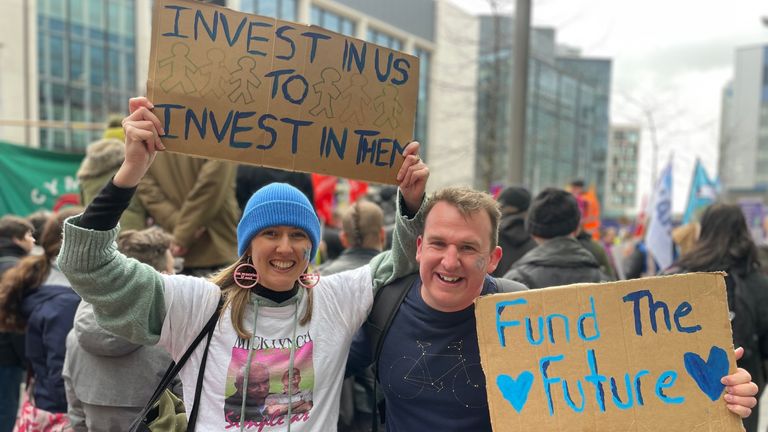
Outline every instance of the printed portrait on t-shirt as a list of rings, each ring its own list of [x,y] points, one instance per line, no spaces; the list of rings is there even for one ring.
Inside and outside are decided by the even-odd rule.
[[[284,418],[290,410],[292,423],[308,421],[313,404],[314,371],[312,361],[313,343],[310,336],[307,334],[297,337],[292,367],[290,356],[290,339],[263,339],[257,336],[249,364],[248,360],[250,340],[239,340],[236,346],[232,348],[232,356],[228,370],[225,391],[224,418],[229,425],[240,426],[241,421],[246,422],[246,427],[255,426],[268,430],[272,426],[285,426],[288,420]]]

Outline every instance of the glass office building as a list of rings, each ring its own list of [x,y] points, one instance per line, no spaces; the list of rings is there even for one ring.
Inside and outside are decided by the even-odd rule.
[[[128,98],[137,94],[136,76],[135,15],[135,2],[131,0],[37,0],[37,52],[39,103],[39,117],[40,121],[96,123],[104,123],[110,113],[122,114],[126,111]],[[40,148],[62,151],[82,152],[89,142],[101,136],[103,131],[70,127],[40,127],[39,132]]]
[[[611,68],[610,60],[578,58],[561,58],[556,55],[555,35],[553,29],[532,29],[530,49],[524,158],[524,184],[535,192],[547,187],[564,187],[574,179],[582,179],[588,184],[595,184],[600,197],[604,189],[607,143],[608,139]],[[476,160],[477,187],[484,188],[506,184],[512,98],[513,69],[513,51],[511,45],[513,26],[512,17],[499,17],[500,34],[499,41],[495,43],[494,17],[481,17],[479,83],[477,133],[478,156]]]

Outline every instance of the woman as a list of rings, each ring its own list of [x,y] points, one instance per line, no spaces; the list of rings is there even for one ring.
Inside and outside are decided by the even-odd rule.
[[[40,242],[43,251],[43,255],[27,256],[21,259],[18,264],[5,273],[0,284],[0,327],[5,331],[26,332],[25,357],[31,366],[35,380],[33,391],[35,406],[52,413],[67,413],[67,405],[62,370],[66,350],[65,341],[67,334],[72,329],[75,312],[80,299],[54,261],[59,252],[62,240],[62,228],[65,219],[79,213],[82,208],[69,208],[61,211],[49,220],[44,229]]]
[[[732,320],[735,344],[744,346],[744,354],[737,364],[749,372],[761,391],[766,381],[763,363],[768,357],[768,278],[760,272],[757,248],[752,238],[740,207],[735,205],[713,204],[706,209],[702,216],[698,241],[665,273],[677,273],[719,271],[727,272],[726,280],[730,310],[735,313]],[[755,408],[753,415],[743,421],[748,432],[757,431],[759,409]],[[751,309],[751,313],[741,313],[741,309],[735,302],[745,306],[745,312]]]
[[[261,427],[265,430],[335,430],[338,414],[338,402],[346,358],[353,335],[365,318],[374,297],[371,289],[415,270],[415,262],[392,262],[387,254],[374,259],[370,265],[312,282],[313,276],[306,273],[310,259],[316,254],[320,239],[320,225],[313,208],[304,195],[292,186],[275,183],[259,190],[249,199],[237,228],[239,259],[209,280],[186,276],[163,275],[116,252],[113,245],[118,219],[158,150],[165,150],[159,136],[164,132],[147,99],[131,99],[130,114],[123,122],[126,133],[126,158],[115,176],[83,214],[66,222],[64,245],[58,261],[83,298],[93,305],[99,323],[110,331],[135,342],[162,345],[177,361],[222,301],[221,317],[214,330],[203,378],[197,430],[217,430]],[[407,146],[403,166],[398,174],[403,202],[412,220],[400,222],[401,235],[413,236],[420,231],[420,207],[429,170],[418,158],[418,143]],[[282,393],[282,373],[288,369],[290,386],[294,368],[300,370],[303,386],[312,390],[312,410],[299,414],[271,415],[264,404],[269,394]],[[205,347],[201,344],[181,373],[187,411],[193,406],[197,376]]]

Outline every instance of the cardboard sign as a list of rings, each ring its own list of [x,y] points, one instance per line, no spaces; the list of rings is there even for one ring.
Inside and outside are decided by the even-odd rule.
[[[743,431],[740,419],[727,410],[720,378],[736,370],[724,279],[722,273],[699,273],[602,284],[583,284],[482,297],[475,302],[482,367],[485,373],[492,424],[495,431],[719,431]]]
[[[147,96],[155,104],[155,112],[164,124],[165,135],[162,139],[169,151],[252,164],[394,184],[404,148],[412,138],[418,89],[419,61],[415,57],[319,28],[240,12],[199,2],[179,0],[157,0],[154,10]]]

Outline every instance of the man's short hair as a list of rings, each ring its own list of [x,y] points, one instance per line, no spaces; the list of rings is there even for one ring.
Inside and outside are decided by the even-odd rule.
[[[117,240],[118,250],[127,256],[149,265],[159,271],[164,271],[167,267],[167,256],[166,251],[170,248],[172,237],[160,228],[153,227],[143,230],[127,230],[122,232]]]
[[[0,220],[0,238],[23,239],[28,232],[34,233],[35,230],[33,225],[25,219],[14,215],[4,215]]]
[[[491,224],[491,231],[490,235],[491,249],[495,248],[498,244],[498,228],[501,215],[499,204],[490,194],[467,187],[447,187],[436,191],[431,195],[425,209],[425,220],[437,202],[445,202],[457,208],[462,215],[466,218],[477,212],[485,212],[489,217]]]
[[[561,189],[547,188],[537,195],[531,205],[526,220],[526,226],[531,235],[545,239],[569,235],[579,228],[581,215],[577,199],[570,193]]]
[[[359,200],[350,206],[343,214],[341,219],[342,223],[342,229],[346,235],[350,247],[382,247],[380,237],[380,233],[384,223],[384,217],[382,209],[376,204],[372,202],[364,200]]]

